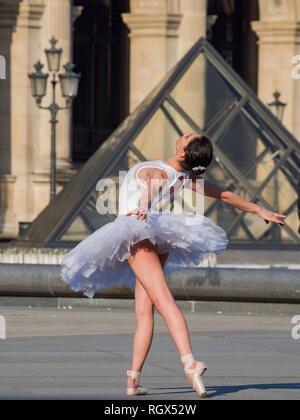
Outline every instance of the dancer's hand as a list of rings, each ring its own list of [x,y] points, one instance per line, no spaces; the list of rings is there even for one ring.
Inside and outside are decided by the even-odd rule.
[[[146,223],[148,219],[146,211],[143,210],[139,208],[137,208],[127,213],[126,216],[135,215],[137,215],[137,219],[140,220],[145,220]]]
[[[285,218],[286,216],[284,215],[275,213],[267,210],[263,208],[259,207],[258,211],[256,213],[259,217],[263,218],[266,224],[267,222],[267,224],[271,221],[276,223],[280,225],[280,226],[284,226],[284,225],[283,221],[278,218]]]
[[[188,133],[184,133],[183,136],[183,137],[187,138],[186,139],[190,137],[193,133],[187,132]]]

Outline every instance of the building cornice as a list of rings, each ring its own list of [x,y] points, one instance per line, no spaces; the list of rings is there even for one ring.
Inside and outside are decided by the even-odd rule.
[[[46,6],[44,0],[26,0],[21,3],[18,17],[17,22],[17,26],[19,27],[36,28],[40,28],[42,23],[41,20]]]
[[[254,21],[250,23],[252,27],[259,39],[258,44],[300,44],[300,22],[292,21]]]
[[[17,17],[19,11],[21,0],[0,0],[0,27],[10,27],[15,26]]]
[[[144,15],[140,14],[122,14],[123,21],[127,25],[130,30],[130,37],[156,37],[178,37],[178,29],[181,22],[182,16],[181,14],[155,14],[151,15],[147,14]]]
[[[0,0],[0,27],[14,27],[16,26],[20,27],[41,28],[41,19],[43,15],[45,8],[45,0]]]

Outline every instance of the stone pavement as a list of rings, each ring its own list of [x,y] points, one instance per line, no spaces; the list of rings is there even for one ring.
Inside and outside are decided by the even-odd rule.
[[[0,399],[63,399],[136,400],[138,399],[124,395],[126,369],[130,368],[131,348],[135,322],[134,312],[130,311],[83,309],[30,308],[0,307],[0,314],[6,318],[6,340],[0,340]],[[190,329],[194,355],[208,364],[205,382],[208,393],[206,400],[201,401],[222,399],[271,400],[280,399],[293,400],[300,399],[300,340],[293,339],[291,333],[293,327],[291,315],[238,314],[205,312],[184,313]],[[176,349],[160,316],[156,313],[154,340],[141,376],[141,383],[149,388],[149,393],[137,400],[195,400],[197,396],[186,380]]]

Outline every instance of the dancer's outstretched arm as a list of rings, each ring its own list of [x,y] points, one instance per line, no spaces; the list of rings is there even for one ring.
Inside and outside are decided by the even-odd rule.
[[[221,200],[237,208],[246,212],[250,212],[255,214],[264,219],[267,224],[271,221],[277,223],[281,226],[284,226],[282,219],[287,216],[280,214],[264,209],[256,204],[246,200],[231,191],[227,191],[216,185],[198,176],[197,179],[200,179],[204,182],[196,182],[196,179],[193,179],[192,184],[192,189],[206,196]]]

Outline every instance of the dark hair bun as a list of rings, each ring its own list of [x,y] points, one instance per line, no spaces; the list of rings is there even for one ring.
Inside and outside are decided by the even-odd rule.
[[[213,158],[213,147],[211,142],[209,138],[205,136],[198,136],[189,142],[187,146],[184,148],[185,154],[185,158],[183,162],[181,162],[182,167],[186,170],[190,172],[195,175],[202,174],[206,171],[202,167],[207,168],[210,164]],[[192,168],[200,168],[194,170]]]

